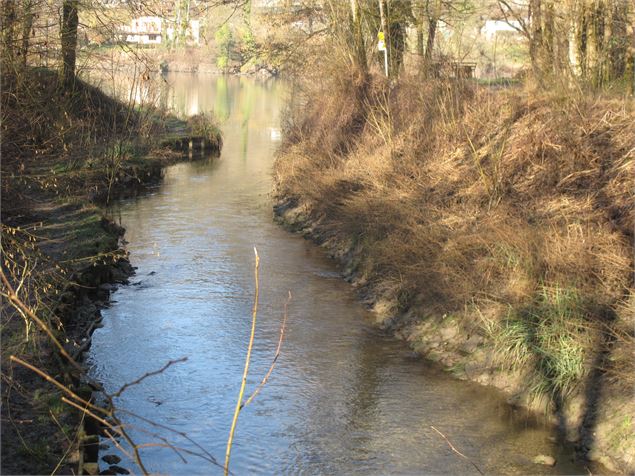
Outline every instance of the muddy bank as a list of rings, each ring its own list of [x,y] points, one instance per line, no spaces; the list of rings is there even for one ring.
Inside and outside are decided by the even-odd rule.
[[[109,202],[141,193],[161,181],[163,167],[180,161],[206,158],[219,152],[222,137],[200,121],[186,122],[159,114],[149,117],[154,131],[149,138],[131,138],[143,123],[136,114],[94,88],[79,81],[74,97],[60,99],[53,88],[47,89],[52,76],[49,71],[37,71],[25,80],[34,83],[41,96],[29,98],[29,108],[16,108],[23,97],[16,93],[16,104],[3,100],[3,107],[15,111],[15,122],[4,124],[2,197],[3,271],[13,291],[3,285],[3,293],[15,296],[44,322],[73,359],[80,363],[91,344],[91,335],[101,324],[100,310],[109,305],[109,296],[118,284],[125,283],[134,271],[129,262],[123,239],[124,229],[115,222],[104,207]],[[44,372],[86,400],[94,390],[81,373],[66,361],[42,329],[3,298],[2,309],[2,427],[2,474],[42,474],[75,472],[96,458],[96,423],[62,401],[62,392],[12,359],[17,357]],[[104,141],[85,147],[84,128],[92,133],[99,127]],[[29,123],[29,115],[39,112],[59,119],[48,124]],[[124,117],[130,118],[127,131],[110,125],[113,117],[115,122]],[[8,84],[20,94],[29,84]],[[67,135],[58,135],[54,123]]]
[[[289,230],[313,241],[328,250],[331,257],[340,263],[343,277],[357,289],[361,300],[371,308],[376,318],[376,325],[402,339],[416,352],[428,360],[436,362],[459,379],[468,380],[500,389],[506,394],[511,405],[525,407],[537,412],[549,414],[557,429],[557,437],[561,444],[574,445],[581,459],[597,463],[594,472],[632,473],[633,469],[631,431],[633,403],[630,399],[612,397],[608,388],[605,392],[595,389],[584,388],[565,400],[560,408],[555,409],[548,398],[537,398],[528,384],[526,371],[513,372],[500,366],[500,357],[492,340],[483,330],[478,316],[474,316],[473,325],[468,325],[451,315],[433,313],[423,305],[414,304],[405,311],[395,314],[394,296],[377,294],[360,275],[364,251],[355,242],[355,237],[338,232],[322,218],[315,215],[310,205],[288,197],[277,196],[274,211],[276,221]]]
[[[92,388],[85,385],[84,377],[61,356],[58,350],[33,322],[26,338],[22,322],[16,319],[15,311],[6,300],[2,306],[3,322],[2,336],[3,342],[2,369],[8,385],[3,385],[2,472],[8,474],[49,474],[54,468],[63,474],[75,472],[82,459],[85,442],[89,440],[87,420],[81,417],[81,413],[65,405],[58,390],[33,372],[10,360],[10,356],[15,356],[41,370],[84,399],[90,399]],[[58,280],[49,279],[43,287],[47,292],[27,304],[51,329],[68,354],[77,362],[82,362],[84,353],[90,346],[92,333],[100,324],[100,310],[107,305],[110,290],[118,283],[124,283],[132,272],[125,253],[118,241],[124,231],[111,221],[102,217],[99,209],[69,204],[50,208],[45,213],[34,211],[42,231],[36,243],[38,260],[48,267],[57,268]],[[6,235],[17,236],[31,228],[25,224],[13,227],[3,223],[3,251],[11,256],[18,248]],[[32,295],[38,292],[38,283],[29,283],[33,288]],[[15,293],[23,302],[26,298],[18,289]],[[45,302],[49,314],[44,311],[39,302]],[[38,269],[43,274],[47,271]]]
[[[84,399],[91,400],[97,387],[79,374],[36,329],[32,330],[30,340],[36,348],[14,344],[22,334],[22,327],[7,304],[3,304],[3,341],[7,344],[3,353],[3,371],[20,390],[11,392],[11,385],[5,386],[3,394],[2,472],[8,474],[48,474],[56,465],[63,474],[80,470],[78,474],[97,474],[98,436],[103,430],[101,424],[62,403],[60,393],[39,376],[8,360],[9,353],[37,366]],[[64,278],[48,284],[47,293],[55,296],[48,322],[57,327],[56,334],[70,356],[83,366],[85,352],[90,350],[93,332],[101,326],[101,310],[109,306],[110,295],[120,284],[127,284],[134,272],[125,249],[124,229],[112,219],[103,207],[105,194],[94,194],[95,204],[77,201],[54,204],[49,203],[31,211],[28,217],[23,217],[13,226],[4,223],[3,233],[24,232],[33,228],[38,229],[37,254],[52,267],[58,267]],[[121,178],[108,195],[113,200],[143,193],[161,180],[163,167],[180,161],[193,159],[181,153],[171,153],[159,160],[149,160],[121,170]],[[5,240],[3,251],[11,253],[11,244]],[[60,429],[69,435],[71,439],[61,438]]]

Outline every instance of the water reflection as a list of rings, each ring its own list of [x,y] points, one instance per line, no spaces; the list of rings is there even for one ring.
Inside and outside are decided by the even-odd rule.
[[[163,184],[149,196],[121,203],[119,211],[127,231],[131,260],[138,268],[134,283],[115,292],[113,306],[104,312],[104,328],[95,333],[91,353],[92,372],[111,391],[172,359],[188,356],[188,361],[129,389],[117,402],[121,407],[188,434],[219,458],[223,453],[240,381],[251,316],[253,247],[257,246],[262,259],[260,313],[248,389],[253,389],[267,370],[276,347],[283,305],[288,289],[293,293],[285,344],[274,373],[258,399],[241,414],[232,455],[232,470],[237,474],[478,474],[471,464],[457,456],[430,426],[436,426],[484,471],[492,473],[581,473],[584,469],[570,464],[567,454],[558,455],[559,464],[554,468],[533,465],[530,458],[540,453],[554,454],[549,429],[541,423],[513,414],[498,394],[469,383],[459,382],[410,357],[402,342],[380,335],[366,324],[368,314],[319,248],[273,225],[269,198],[271,169],[287,87],[281,82],[260,82],[246,78],[169,75],[166,79],[169,91],[160,94],[179,115],[213,110],[221,119],[226,142],[220,159],[178,165],[167,169]],[[209,474],[216,470],[201,459],[187,457],[187,466],[168,448],[146,448],[142,453],[150,470],[166,474]],[[142,429],[138,419],[127,417],[131,433],[140,442],[157,441]],[[191,451],[197,449],[175,434],[144,427]]]

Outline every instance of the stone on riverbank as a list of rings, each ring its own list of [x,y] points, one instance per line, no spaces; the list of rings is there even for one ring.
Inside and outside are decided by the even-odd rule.
[[[545,455],[537,455],[537,456],[533,458],[533,463],[538,464],[549,466],[555,466],[556,462],[555,458],[551,456]]]

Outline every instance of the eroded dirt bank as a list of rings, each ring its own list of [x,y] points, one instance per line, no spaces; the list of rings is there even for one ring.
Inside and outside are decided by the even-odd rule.
[[[551,413],[561,429],[560,438],[577,443],[581,455],[620,473],[634,471],[633,401],[632,172],[635,137],[631,126],[635,118],[630,99],[591,96],[559,98],[523,91],[493,93],[467,86],[401,84],[386,91],[386,84],[323,85],[331,92],[311,91],[307,109],[292,116],[276,169],[276,215],[286,226],[325,246],[342,264],[345,274],[376,313],[377,323],[408,341],[414,350],[450,369],[456,376],[501,388],[512,402]]]

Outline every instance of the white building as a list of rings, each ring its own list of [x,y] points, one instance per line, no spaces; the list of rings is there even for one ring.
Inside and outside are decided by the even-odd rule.
[[[484,25],[481,29],[481,34],[485,36],[488,41],[493,40],[496,35],[501,32],[508,32],[519,33],[519,30],[522,31],[521,24],[519,21],[513,20],[508,21],[500,20],[487,20]]]
[[[173,40],[175,29],[171,22],[160,17],[154,16],[145,16],[132,19],[129,25],[122,26],[123,35],[127,43],[144,44],[144,45],[161,44],[164,40]],[[190,20],[186,32],[186,43],[199,46],[200,42],[200,20]]]
[[[163,20],[159,17],[145,16],[132,19],[129,26],[123,26],[122,29],[126,36],[125,35],[126,42],[130,43],[147,44],[160,44],[162,41],[162,26]]]

